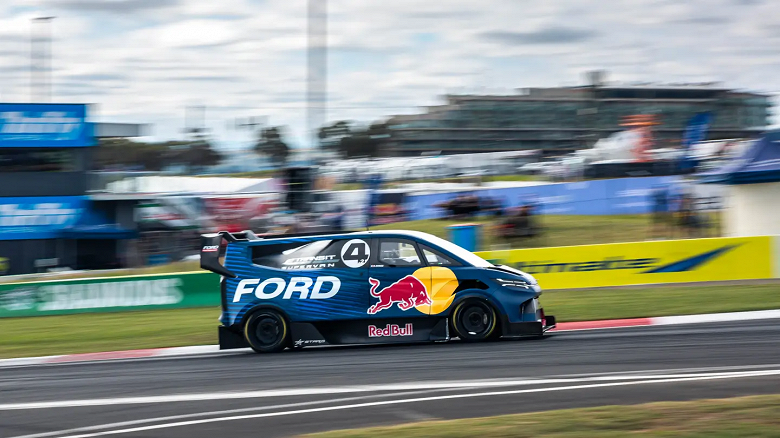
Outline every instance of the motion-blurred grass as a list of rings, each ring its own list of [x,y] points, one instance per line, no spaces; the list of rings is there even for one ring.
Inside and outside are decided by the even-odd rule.
[[[495,438],[514,437],[542,437],[559,438],[590,437],[607,438],[631,436],[654,437],[780,437],[780,395],[766,395],[723,399],[652,403],[629,406],[608,406],[593,408],[574,409],[480,418],[443,421],[428,421],[405,425],[334,431],[306,436],[319,438],[398,437],[412,438],[423,437],[446,437],[450,438],[467,437]]]
[[[720,286],[697,285],[683,286],[659,286],[599,289],[565,290],[543,292],[540,299],[546,314],[555,315],[558,321],[580,321],[694,314],[776,309],[780,309],[780,283]]]
[[[220,312],[219,308],[194,308],[187,309],[110,313],[98,313],[71,315],[0,319],[0,357],[19,357],[64,354],[195,345],[211,345],[217,343],[216,329]]]
[[[544,177],[537,175],[496,175],[494,176],[484,176],[480,177],[476,176],[469,176],[427,179],[417,179],[392,182],[387,183],[386,187],[391,188],[408,184],[427,183],[465,183],[476,184],[492,182],[515,182],[538,181],[544,181]]]
[[[0,357],[18,357],[208,344],[217,344],[218,307],[137,312],[109,313],[0,319]],[[571,321],[659,316],[705,313],[773,309],[780,308],[780,284],[730,286],[658,286],[643,288],[599,289],[545,292],[540,299],[547,313],[556,316],[560,322]]]
[[[501,239],[497,237],[493,226],[495,220],[480,217],[471,219],[453,220],[427,220],[411,221],[372,227],[373,230],[410,230],[426,232],[444,238],[448,238],[448,226],[465,223],[478,223],[483,225],[481,250],[487,250],[499,247],[508,249],[513,248],[546,247],[641,241],[650,238],[650,217],[646,215],[579,216],[565,215],[541,215],[536,218],[542,231],[539,236],[527,239]]]

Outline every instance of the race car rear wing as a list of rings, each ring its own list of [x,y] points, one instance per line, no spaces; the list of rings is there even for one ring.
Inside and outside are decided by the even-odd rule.
[[[246,230],[238,233],[231,233],[227,231],[222,231],[218,233],[209,235],[207,236],[212,236],[217,235],[222,236],[227,242],[231,243],[241,241],[246,241],[263,240],[250,230]]]
[[[230,278],[236,278],[235,274],[223,266],[220,262],[221,247],[223,239],[230,243],[242,240],[249,240],[247,239],[239,239],[234,235],[228,232],[221,232],[212,234],[205,234],[201,236],[200,265],[202,269]]]

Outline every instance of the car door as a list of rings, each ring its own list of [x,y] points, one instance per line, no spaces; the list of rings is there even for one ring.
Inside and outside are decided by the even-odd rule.
[[[376,239],[369,272],[370,295],[371,305],[366,312],[370,318],[405,318],[427,316],[427,310],[421,310],[417,308],[430,304],[426,283],[431,279],[415,242],[408,239],[390,237]]]
[[[427,310],[429,315],[436,315],[445,314],[454,300],[456,291],[459,285],[459,281],[457,273],[462,265],[453,258],[448,256],[439,250],[433,248],[423,243],[418,243],[418,247],[428,267],[425,273],[419,276],[429,278],[426,284],[431,302],[430,306],[421,306],[419,310]]]

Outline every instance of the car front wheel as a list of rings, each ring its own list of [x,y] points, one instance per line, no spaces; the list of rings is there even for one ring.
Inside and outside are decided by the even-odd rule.
[[[475,342],[489,340],[497,337],[498,331],[498,325],[496,312],[491,305],[486,302],[479,300],[469,300],[458,305],[453,314],[453,326],[455,333],[461,340]]]

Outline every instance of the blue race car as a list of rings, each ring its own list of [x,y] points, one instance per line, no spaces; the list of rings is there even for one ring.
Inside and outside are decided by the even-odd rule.
[[[542,289],[531,275],[506,266],[495,266],[461,247],[429,234],[409,231],[370,231],[338,234],[290,235],[273,238],[260,238],[250,231],[234,234],[223,232],[202,236],[201,267],[221,275],[222,312],[219,339],[221,349],[250,347],[258,352],[276,352],[286,348],[313,345],[446,341],[454,337],[467,341],[484,341],[504,337],[540,336],[555,326],[555,318],[545,314],[538,301]],[[224,252],[224,266],[220,261],[223,239],[228,242]]]

